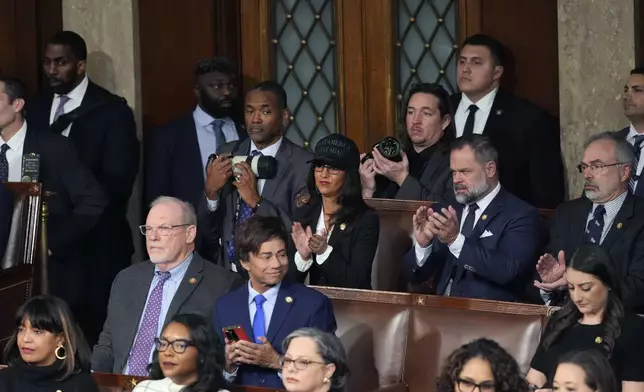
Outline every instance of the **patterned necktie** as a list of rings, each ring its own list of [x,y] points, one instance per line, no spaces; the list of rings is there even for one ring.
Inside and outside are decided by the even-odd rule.
[[[629,186],[632,194],[644,197],[644,180],[640,185],[640,177],[642,173],[637,173],[639,160],[642,149],[644,142],[644,135],[636,135],[633,145],[634,153],[633,170],[633,174],[629,182]],[[635,188],[636,180],[638,184],[637,188]]]
[[[139,376],[147,376],[148,372],[147,367],[150,361],[150,356],[154,343],[154,339],[158,332],[158,324],[161,311],[163,295],[163,288],[165,283],[171,276],[170,272],[165,272],[157,271],[158,281],[149,296],[141,324],[139,328],[129,360],[129,365],[128,374]]]
[[[258,344],[262,344],[258,337],[266,337],[265,316],[263,306],[267,299],[263,295],[259,294],[253,298],[256,305],[256,312],[254,316],[253,323],[253,329],[254,341]]]
[[[247,204],[242,198],[239,198],[239,209],[237,217],[235,223],[235,232],[239,225],[243,223],[249,219],[253,215],[253,211],[252,207]],[[230,239],[227,244],[227,251],[229,260],[231,264],[237,261],[235,245],[234,240],[234,232],[233,232]],[[264,155],[259,151],[255,150],[251,152],[250,156],[260,156]]]
[[[215,151],[219,151],[219,150],[223,144],[224,145],[226,142],[225,136],[222,129],[224,122],[223,120],[216,119],[211,123],[212,129],[214,133],[216,141],[216,146]]]
[[[8,180],[9,174],[9,166],[8,161],[6,156],[6,152],[10,149],[9,145],[5,143],[0,148],[0,181],[5,182],[9,181]]]
[[[583,237],[583,242],[588,244],[600,245],[604,226],[604,215],[606,211],[604,205],[598,205],[595,209],[593,213],[593,218],[589,221]]]
[[[461,230],[461,234],[467,238],[473,233],[476,211],[480,207],[474,202],[473,204],[469,205],[468,212],[464,222]],[[449,296],[451,293],[452,284],[457,272],[457,266],[453,265],[448,282],[444,295]]]
[[[474,132],[475,114],[479,108],[475,105],[474,104],[469,106],[469,113],[467,118],[462,136],[465,136],[472,135]]]
[[[71,99],[67,96],[65,95],[60,95],[59,98],[59,104],[54,115],[54,118],[52,123],[56,121],[61,115],[65,114],[64,105]]]

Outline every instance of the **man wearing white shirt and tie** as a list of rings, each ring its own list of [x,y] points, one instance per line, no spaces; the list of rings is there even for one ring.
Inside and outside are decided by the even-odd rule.
[[[480,33],[466,39],[463,43],[459,56],[457,68],[457,83],[460,92],[451,96],[452,105],[455,110],[454,122],[457,137],[479,134],[489,137],[499,154],[499,171],[500,179],[509,192],[532,205],[541,208],[554,208],[565,199],[564,173],[559,140],[559,129],[556,119],[545,111],[531,103],[516,96],[500,87],[505,65],[506,51],[502,43],[492,37]]]
[[[404,258],[405,270],[408,280],[413,283],[420,283],[432,279],[437,293],[441,295],[509,301],[522,300],[526,285],[531,275],[532,260],[538,251],[539,239],[539,217],[537,209],[517,198],[504,189],[499,182],[497,168],[497,153],[488,138],[474,134],[456,140],[451,148],[450,165],[453,175],[455,198],[461,205],[444,207],[436,206],[419,208],[413,218],[415,245]]]
[[[200,226],[205,233],[208,248],[217,250],[215,254],[206,257],[245,276],[245,271],[238,265],[234,244],[234,234],[236,227],[254,214],[280,217],[285,227],[292,227],[292,216],[296,206],[308,201],[308,193],[306,183],[312,154],[284,137],[285,125],[289,119],[286,93],[281,85],[273,81],[265,81],[254,87],[245,95],[245,124],[250,139],[225,144],[219,151],[219,156],[211,162],[207,169],[205,192],[199,207]],[[236,173],[233,181],[233,166],[229,156],[248,156],[251,155],[273,156],[277,161],[277,174],[272,178],[258,180],[248,163],[244,162],[235,164]],[[295,278],[296,271],[289,277]]]
[[[640,181],[644,167],[644,67],[639,67],[631,70],[628,80],[624,87],[624,93],[622,99],[625,116],[628,118],[631,123],[628,127],[616,132],[616,136],[625,140],[633,147],[634,153],[633,172],[629,184],[629,189],[634,196],[644,197],[644,181]]]

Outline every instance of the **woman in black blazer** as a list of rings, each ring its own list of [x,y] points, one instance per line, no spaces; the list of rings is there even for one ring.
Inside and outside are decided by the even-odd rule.
[[[16,316],[16,330],[5,347],[4,362],[8,367],[0,370],[0,391],[40,392],[51,391],[78,392],[98,392],[99,390],[90,373],[90,351],[84,338],[66,303],[58,298],[50,296],[38,296],[32,298],[19,309]]]
[[[320,140],[316,146],[308,181],[309,196],[299,198],[293,219],[292,238],[295,249],[295,266],[299,274],[299,280],[304,281],[308,273],[310,284],[316,285],[353,288],[370,289],[372,265],[378,243],[379,231],[379,220],[377,214],[367,206],[362,197],[359,173],[360,157],[356,143],[340,134],[332,134]]]

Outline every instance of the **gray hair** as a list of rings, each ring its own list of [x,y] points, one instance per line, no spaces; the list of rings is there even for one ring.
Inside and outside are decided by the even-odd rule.
[[[334,364],[336,369],[330,380],[332,392],[340,392],[345,391],[346,381],[350,373],[347,364],[347,359],[345,351],[339,338],[334,335],[315,328],[300,328],[288,335],[284,340],[282,345],[284,353],[286,352],[292,340],[296,338],[311,338],[316,344],[319,354],[323,359],[326,364]]]
[[[498,152],[488,137],[476,134],[471,134],[473,135],[463,136],[458,138],[451,144],[451,151],[460,150],[466,147],[470,147],[474,151],[477,162],[483,165],[487,164],[489,162],[493,162],[498,165]]]
[[[623,164],[623,166],[627,166],[631,168],[631,173],[633,173],[633,165],[635,161],[635,155],[634,150],[630,144],[624,139],[617,136],[611,132],[603,132],[591,136],[584,142],[584,151],[593,143],[599,141],[609,141],[613,143],[615,148],[615,159]]]
[[[160,196],[154,199],[150,205],[150,208],[160,205],[174,204],[179,206],[181,210],[182,214],[182,223],[190,225],[197,225],[197,218],[195,210],[193,206],[189,203],[174,197],[166,196]]]

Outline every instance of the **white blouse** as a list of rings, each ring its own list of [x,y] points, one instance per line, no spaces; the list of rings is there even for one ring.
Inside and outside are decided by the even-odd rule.
[[[180,392],[187,386],[175,384],[170,378],[165,378],[160,380],[148,380],[142,381],[136,385],[132,392]],[[229,391],[221,389],[220,388],[219,392],[229,392]]]

